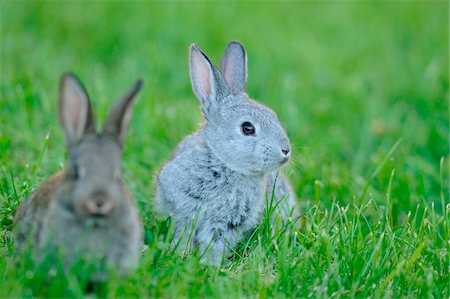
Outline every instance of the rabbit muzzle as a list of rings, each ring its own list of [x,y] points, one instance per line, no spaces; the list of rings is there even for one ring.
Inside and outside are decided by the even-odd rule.
[[[83,206],[85,213],[90,216],[100,218],[109,216],[113,212],[116,205],[115,201],[109,196],[105,193],[100,191],[101,192],[96,192],[89,197],[85,199]]]
[[[280,166],[286,164],[289,160],[291,153],[291,146],[288,139],[287,138],[283,138],[280,142],[279,144],[280,154]]]

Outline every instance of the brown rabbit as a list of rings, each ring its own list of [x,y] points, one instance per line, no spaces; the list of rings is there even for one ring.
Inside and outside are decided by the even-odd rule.
[[[135,206],[122,179],[121,154],[130,118],[133,101],[142,84],[141,80],[113,107],[106,120],[102,133],[97,133],[95,121],[88,96],[83,86],[74,75],[66,73],[60,79],[59,116],[60,122],[65,134],[69,157],[65,169],[54,175],[35,192],[24,201],[15,218],[15,227],[17,234],[17,248],[22,251],[27,244],[32,245],[33,255],[42,257],[50,249],[60,249],[65,254],[64,265],[69,265],[79,258],[98,266],[102,264],[116,269],[122,275],[137,266],[142,242],[142,226]]]

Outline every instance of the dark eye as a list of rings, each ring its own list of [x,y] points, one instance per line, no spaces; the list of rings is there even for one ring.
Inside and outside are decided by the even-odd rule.
[[[79,168],[78,164],[73,164],[71,168],[71,169],[70,173],[73,179],[76,180],[79,178]]]
[[[243,134],[248,136],[250,135],[254,135],[255,133],[255,129],[252,123],[248,122],[243,122],[241,125],[241,130]]]

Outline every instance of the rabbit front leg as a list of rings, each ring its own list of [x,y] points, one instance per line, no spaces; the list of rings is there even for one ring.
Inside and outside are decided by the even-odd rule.
[[[202,227],[197,229],[196,234],[196,242],[198,242],[200,251],[202,255],[201,262],[207,264],[218,266],[222,260],[227,255],[231,248],[233,248],[241,238],[242,234],[239,229],[226,227],[228,226],[217,223],[206,223]]]
[[[190,252],[192,248],[195,243],[192,239],[193,237],[193,232],[192,225],[193,224],[189,223],[187,224],[182,226],[178,226],[175,231],[174,238],[172,242],[171,248],[176,251],[179,255],[183,256]]]
[[[277,211],[283,219],[288,219],[289,217],[296,218],[299,214],[297,209],[296,202],[295,193],[289,182],[281,171],[279,172],[273,172],[269,174],[266,185],[266,190],[269,202],[273,193],[274,197],[273,200],[275,201],[272,203],[277,205]]]

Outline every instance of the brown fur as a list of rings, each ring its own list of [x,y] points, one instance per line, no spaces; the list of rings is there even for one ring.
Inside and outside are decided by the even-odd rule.
[[[102,133],[97,133],[91,105],[84,87],[72,74],[64,74],[61,80],[59,109],[60,121],[66,137],[69,158],[64,169],[52,176],[23,202],[15,217],[16,245],[20,251],[29,247],[32,251],[32,257],[38,262],[49,253],[59,253],[53,249],[62,249],[64,265],[68,266],[80,259],[96,267],[95,278],[105,277],[102,269],[102,264],[112,267],[124,275],[136,267],[139,259],[142,241],[142,226],[135,206],[122,179],[121,153],[130,117],[133,100],[142,83],[138,81],[134,88],[122,98],[110,112]]]

